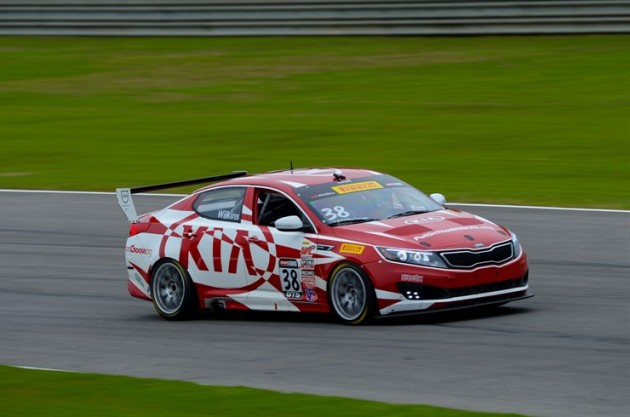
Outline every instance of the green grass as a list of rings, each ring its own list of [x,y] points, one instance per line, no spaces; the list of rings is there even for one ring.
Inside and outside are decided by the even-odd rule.
[[[185,382],[90,374],[82,374],[29,370],[0,366],[0,409],[3,415],[14,417],[26,416],[71,417],[111,417],[208,416],[217,417],[297,416],[306,417],[336,416],[345,417],[385,416],[398,417],[412,416],[419,417],[504,417],[517,415],[461,411],[436,407],[416,405],[398,405],[334,397],[325,397],[302,394],[286,394],[264,390],[239,387],[224,387],[206,386]]]
[[[387,38],[0,38],[0,188],[40,188],[86,190],[112,190],[117,186],[130,186],[197,177],[243,169],[255,172],[288,167],[290,159],[297,166],[361,166],[394,174],[428,192],[442,192],[453,201],[621,208],[630,209],[630,36],[560,36],[556,37]]]

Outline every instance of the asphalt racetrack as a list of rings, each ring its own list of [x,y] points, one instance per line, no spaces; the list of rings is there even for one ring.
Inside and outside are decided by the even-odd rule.
[[[421,403],[476,410],[516,412],[536,416],[628,416],[630,411],[630,267],[629,263],[630,213],[471,207],[464,208],[516,230],[531,260],[530,283],[536,297],[499,308],[495,313],[476,312],[381,320],[370,326],[346,327],[325,316],[303,316],[291,314],[226,314],[185,322],[168,322],[157,317],[152,305],[127,295],[124,247],[128,226],[114,195],[0,192],[0,363],[4,364],[196,381],[204,384],[253,386],[283,391],[355,397],[390,402]],[[139,212],[161,207],[174,198],[137,196]]]

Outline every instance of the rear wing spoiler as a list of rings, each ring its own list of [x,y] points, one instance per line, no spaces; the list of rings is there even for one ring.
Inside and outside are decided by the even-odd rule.
[[[246,176],[248,171],[236,171],[232,173],[214,176],[188,180],[153,185],[130,188],[117,188],[116,192],[118,203],[130,223],[138,223],[138,217],[132,197],[133,194],[141,193],[159,190],[174,188],[191,185],[204,184],[224,180]]]

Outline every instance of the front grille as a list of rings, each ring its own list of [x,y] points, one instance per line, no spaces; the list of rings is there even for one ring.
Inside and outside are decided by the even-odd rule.
[[[470,269],[482,265],[493,264],[498,265],[506,262],[513,258],[513,246],[511,240],[494,246],[490,248],[477,250],[463,250],[447,252],[442,252],[441,255],[448,265],[453,268],[464,269]]]
[[[444,288],[415,283],[400,282],[396,284],[403,295],[410,299],[438,300],[465,296],[481,294],[523,287],[528,284],[528,275],[527,273],[522,277],[510,280],[502,281],[486,284],[456,288]],[[414,294],[418,294],[419,298],[415,298]]]

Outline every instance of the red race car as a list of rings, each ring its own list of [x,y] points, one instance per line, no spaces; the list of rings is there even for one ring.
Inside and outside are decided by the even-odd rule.
[[[531,297],[528,293],[528,262],[516,235],[504,227],[472,214],[444,207],[445,199],[441,194],[426,195],[397,178],[370,170],[321,168],[277,171],[254,175],[239,172],[207,178],[145,187],[117,189],[118,202],[131,223],[126,248],[129,293],[135,297],[152,301],[159,315],[168,319],[185,318],[202,309],[253,310],[333,313],[346,324],[360,324],[376,316],[410,314],[500,304]],[[215,182],[161,210],[138,216],[131,196],[135,193],[209,182]]]

